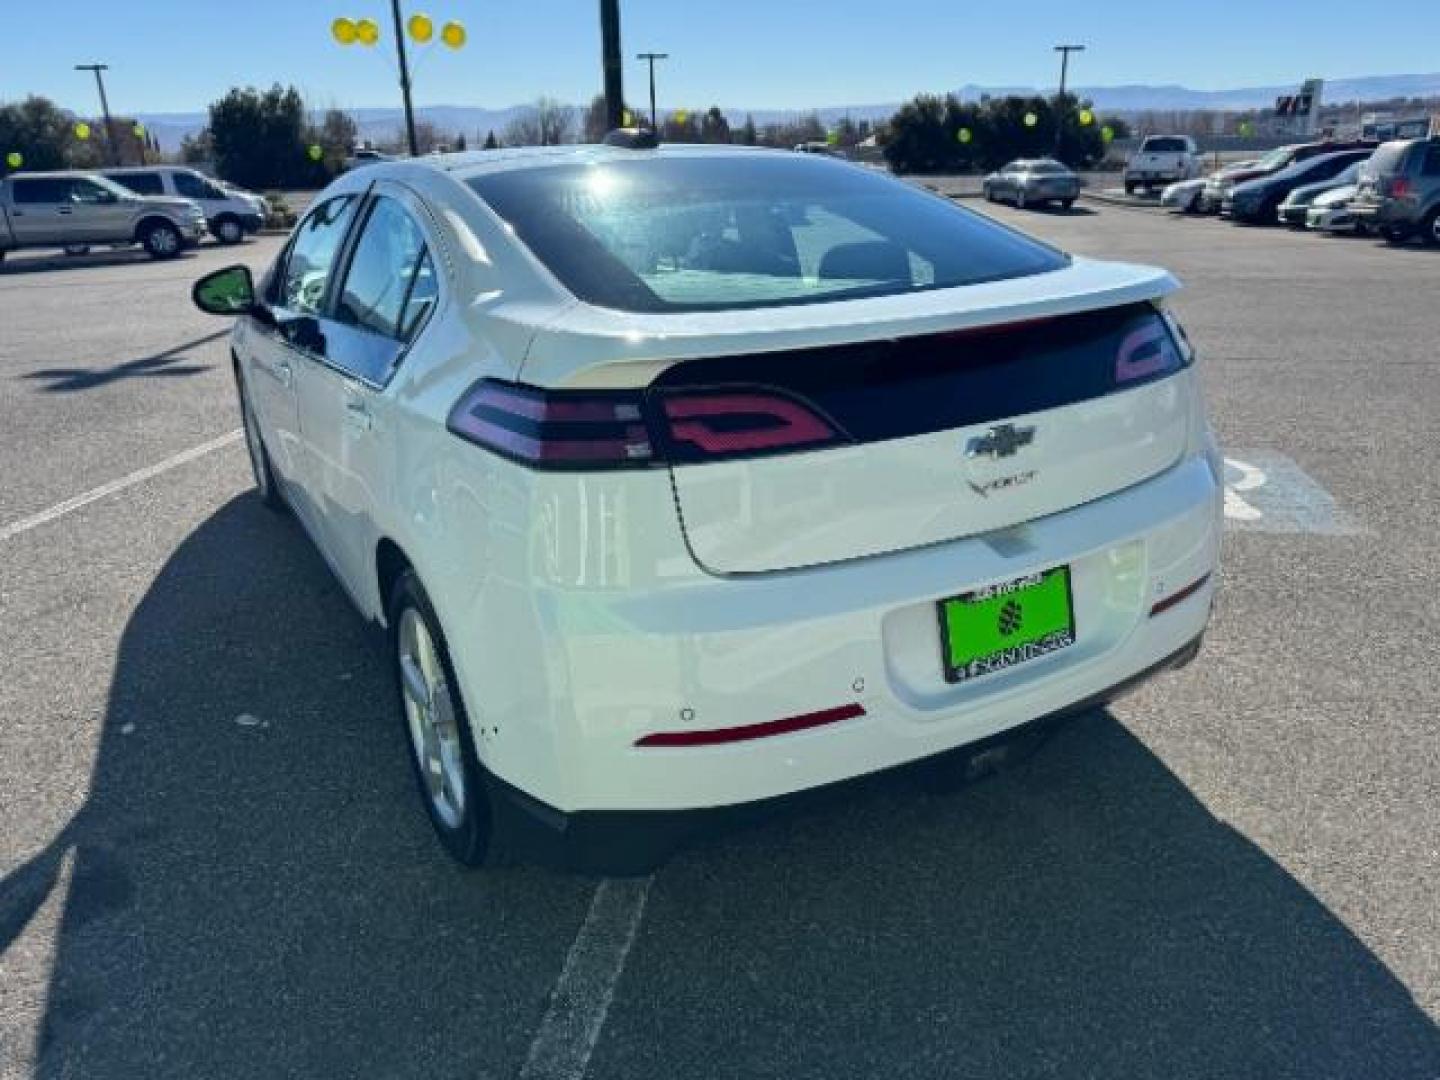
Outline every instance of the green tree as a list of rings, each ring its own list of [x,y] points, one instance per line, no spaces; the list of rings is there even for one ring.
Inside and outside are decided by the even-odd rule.
[[[699,137],[702,142],[709,143],[731,143],[731,129],[728,120],[718,106],[712,106],[701,118]]]
[[[453,147],[457,152],[466,151],[468,148],[467,140],[463,130],[457,134]]]
[[[0,168],[4,168],[4,160],[11,153],[19,153],[23,159],[23,167],[29,170],[57,169],[67,167],[67,150],[74,137],[73,132],[74,116],[43,97],[32,95],[20,102],[0,106]]]
[[[318,128],[309,129],[304,140],[307,148],[312,145],[320,145],[322,153],[321,163],[323,175],[318,178],[325,182],[343,170],[345,161],[353,152],[359,137],[358,127],[352,116],[341,110],[332,108],[326,111]]]
[[[209,107],[209,127],[217,174],[224,179],[252,190],[303,185],[316,181],[316,164],[308,156],[304,104],[297,89],[276,84],[263,93],[254,87],[234,88]]]
[[[665,143],[695,143],[700,141],[700,132],[694,115],[687,110],[677,110],[664,117],[661,121],[661,138]]]
[[[487,136],[482,146],[482,150],[494,150],[500,148],[493,129],[488,131]]]
[[[757,144],[758,139],[758,135],[755,123],[752,115],[747,114],[746,119],[737,136],[737,141],[744,145],[753,146]]]

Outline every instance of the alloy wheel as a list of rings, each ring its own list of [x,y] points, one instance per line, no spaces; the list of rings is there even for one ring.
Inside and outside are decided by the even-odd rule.
[[[463,751],[454,703],[437,647],[422,615],[413,607],[405,607],[396,637],[402,696],[412,747],[427,797],[438,820],[451,829],[458,827],[465,815],[467,797]]]

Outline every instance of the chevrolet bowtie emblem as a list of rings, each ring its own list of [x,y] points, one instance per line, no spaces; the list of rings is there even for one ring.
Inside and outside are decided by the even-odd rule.
[[[1002,458],[1012,456],[1017,453],[1019,449],[1032,443],[1035,435],[1035,427],[1017,427],[1008,423],[995,426],[983,435],[970,438],[966,445],[966,456],[971,458],[978,457]]]

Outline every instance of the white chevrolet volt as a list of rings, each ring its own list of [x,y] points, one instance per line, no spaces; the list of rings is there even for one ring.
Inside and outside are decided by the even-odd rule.
[[[1209,617],[1220,546],[1222,479],[1189,344],[1164,302],[1178,283],[1164,270],[1072,257],[914,186],[822,156],[723,147],[638,147],[634,144],[459,154],[375,165],[346,175],[321,194],[261,283],[236,266],[202,278],[193,295],[204,310],[239,315],[231,340],[247,445],[261,499],[294,512],[362,613],[386,627],[418,784],[434,828],[455,858],[471,865],[544,849],[581,864],[656,860],[699,821],[988,740],[1027,723],[1094,704],[1194,655]]]

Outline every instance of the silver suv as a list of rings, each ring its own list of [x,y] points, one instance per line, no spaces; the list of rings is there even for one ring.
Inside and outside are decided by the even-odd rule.
[[[196,203],[187,199],[141,197],[101,176],[84,172],[19,173],[0,179],[0,259],[11,249],[60,246],[70,252],[82,251],[92,245],[105,244],[120,247],[139,243],[154,258],[169,258],[200,242],[206,227],[204,213]]]
[[[1349,207],[1360,224],[1379,231],[1389,240],[1398,242],[1418,233],[1428,244],[1440,244],[1440,136],[1424,139],[1400,140],[1385,143],[1361,166],[1356,194]]]

